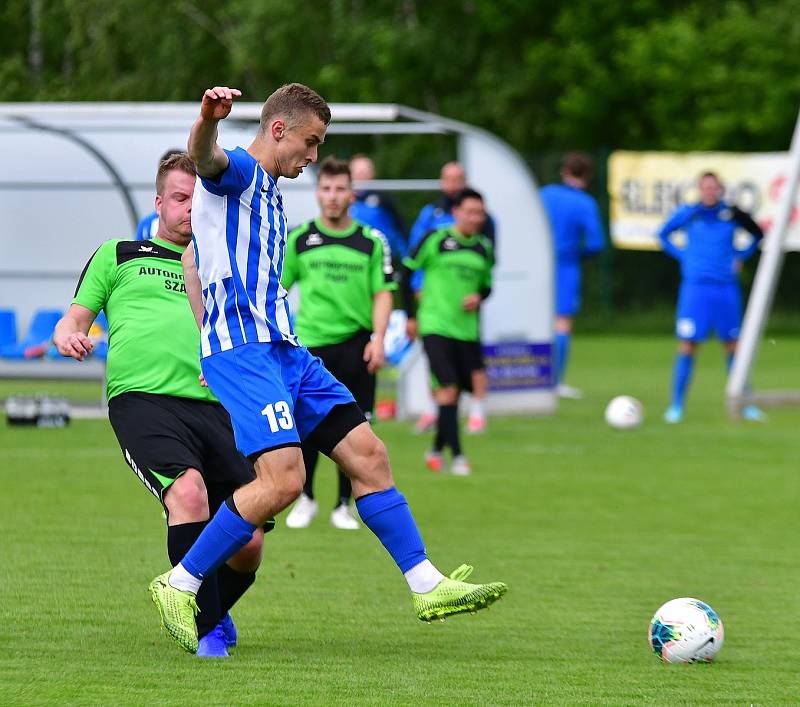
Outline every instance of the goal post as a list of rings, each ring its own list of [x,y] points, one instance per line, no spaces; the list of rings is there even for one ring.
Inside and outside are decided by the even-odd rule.
[[[800,116],[799,112],[791,143],[786,186],[774,226],[765,236],[760,260],[745,313],[735,356],[726,387],[726,404],[730,417],[739,418],[742,410],[747,404],[756,403],[767,406],[800,404],[800,389],[790,390],[757,391],[750,388],[751,376],[769,313],[771,309],[784,258],[785,244],[789,231],[800,174]]]

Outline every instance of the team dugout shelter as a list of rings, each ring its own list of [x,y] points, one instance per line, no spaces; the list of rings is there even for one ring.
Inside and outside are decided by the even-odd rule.
[[[159,157],[166,149],[184,146],[199,106],[194,103],[0,103],[0,148],[8,165],[0,182],[0,210],[4,224],[0,232],[0,311],[13,312],[18,340],[23,338],[37,311],[63,309],[70,301],[80,272],[95,249],[108,238],[133,239],[139,219],[153,210],[155,172]],[[465,167],[469,185],[481,192],[497,225],[497,249],[493,291],[482,310],[482,338],[490,381],[489,412],[551,414],[556,408],[552,369],[553,321],[553,266],[552,239],[535,178],[521,157],[497,136],[467,124],[395,104],[331,104],[332,120],[323,154],[335,154],[336,135],[381,135],[399,139],[412,135],[448,135],[455,138],[457,158]],[[419,344],[412,346],[399,364],[398,416],[419,414],[426,403],[429,374]],[[101,377],[102,362],[38,361],[5,361],[0,356],[0,377]],[[294,180],[280,180],[290,225],[316,217],[315,173],[310,170]],[[219,141],[224,148],[250,145],[260,116],[261,103],[237,102],[229,118],[221,123]],[[391,192],[411,191],[428,192],[433,202],[439,189],[438,178],[416,176],[359,183],[355,186]],[[402,313],[393,316],[392,346],[402,345]]]

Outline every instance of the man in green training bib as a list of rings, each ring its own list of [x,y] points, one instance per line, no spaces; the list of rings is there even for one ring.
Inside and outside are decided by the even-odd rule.
[[[443,449],[449,447],[452,454],[451,472],[456,475],[469,475],[471,468],[461,449],[457,415],[460,392],[466,390],[480,397],[486,393],[487,380],[481,351],[479,314],[482,301],[491,293],[494,258],[491,242],[479,232],[487,219],[483,199],[479,192],[466,188],[453,198],[454,224],[429,233],[403,261],[403,298],[408,317],[407,329],[409,338],[421,336],[434,380],[434,398],[440,409],[433,449],[425,455],[426,466],[436,473],[443,469]],[[411,284],[412,272],[423,269],[425,274],[418,307]]]
[[[320,164],[316,196],[320,206],[320,216],[289,232],[281,281],[286,290],[297,282],[300,292],[300,305],[294,328],[301,343],[322,360],[328,370],[349,389],[369,421],[375,404],[375,373],[384,363],[383,341],[393,304],[392,292],[395,288],[390,248],[383,234],[352,219],[348,211],[355,199],[349,165],[345,162],[329,157]],[[287,517],[287,526],[291,528],[307,528],[319,510],[314,499],[313,480],[319,453],[312,445],[303,442],[302,450],[306,473],[304,490]],[[330,522],[339,529],[358,529],[359,525],[351,510],[352,489],[349,478],[338,469],[339,485],[338,497]]]
[[[190,548],[218,507],[235,489],[255,478],[252,466],[236,449],[229,414],[200,381],[199,334],[185,291],[181,256],[192,238],[190,217],[195,178],[194,164],[185,152],[169,156],[157,169],[155,206],[159,219],[157,235],[150,241],[108,240],[96,250],[81,274],[72,304],[55,329],[54,341],[61,354],[82,361],[94,348],[86,333],[100,311],[105,310],[108,321],[107,394],[109,401],[109,417],[125,459],[140,481],[163,504],[167,517],[167,544],[170,560],[176,564]],[[197,654],[202,657],[228,657],[227,648],[236,644],[236,630],[228,611],[254,581],[260,561],[263,533],[259,528],[248,545],[216,571],[216,581],[204,582],[196,600],[200,611],[196,619],[200,644]]]

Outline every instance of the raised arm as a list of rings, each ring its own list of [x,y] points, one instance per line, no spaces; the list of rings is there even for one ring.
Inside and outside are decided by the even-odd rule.
[[[53,341],[57,349],[62,356],[71,357],[79,361],[83,361],[85,357],[93,351],[94,346],[87,334],[97,315],[91,309],[77,304],[72,304],[66,314],[56,324]]]
[[[187,296],[199,330],[202,329],[203,318],[205,311],[202,299],[202,287],[199,278],[196,265],[194,245],[191,242],[184,252],[181,259],[182,260],[184,275],[184,282]]]
[[[203,177],[211,178],[216,177],[226,170],[230,159],[217,143],[218,127],[219,121],[226,118],[231,112],[233,100],[242,94],[238,89],[225,87],[215,87],[206,90],[202,98],[200,115],[192,127],[188,142],[188,153],[195,163],[198,174]]]

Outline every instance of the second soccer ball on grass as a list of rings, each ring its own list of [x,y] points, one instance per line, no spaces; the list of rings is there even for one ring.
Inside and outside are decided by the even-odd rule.
[[[615,397],[610,401],[605,410],[605,420],[612,427],[616,429],[627,430],[635,428],[641,425],[644,419],[644,410],[641,402],[630,396],[624,395]]]

